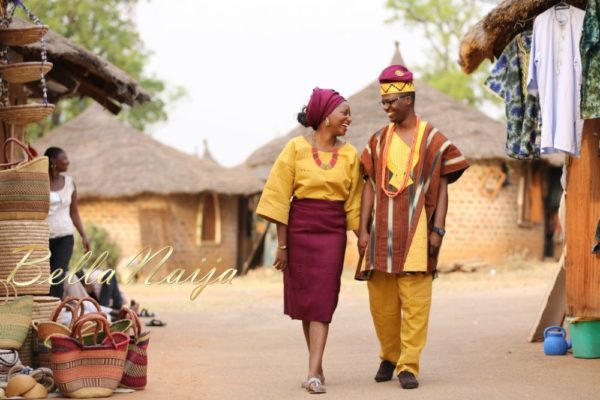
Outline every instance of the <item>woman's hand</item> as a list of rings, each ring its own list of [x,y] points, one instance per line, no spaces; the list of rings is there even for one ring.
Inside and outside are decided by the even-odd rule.
[[[359,253],[361,255],[363,255],[366,250],[368,244],[369,238],[369,234],[366,230],[362,230],[359,232],[357,244]]]
[[[84,235],[82,238],[82,245],[85,253],[90,251],[90,246],[88,238]]]
[[[431,232],[429,236],[429,254],[432,256],[436,256],[438,253],[440,249],[442,241],[442,236],[435,232]]]
[[[276,259],[273,265],[277,270],[282,271],[286,269],[287,268],[288,258],[287,249],[278,249]]]

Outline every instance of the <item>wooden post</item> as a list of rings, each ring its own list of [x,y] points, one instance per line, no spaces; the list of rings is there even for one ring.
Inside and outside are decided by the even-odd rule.
[[[567,296],[567,315],[578,317],[591,317],[600,318],[600,255],[592,254],[592,246],[596,243],[594,238],[598,222],[600,218],[600,165],[599,142],[600,120],[585,120],[581,153],[580,158],[571,158],[568,165],[567,180],[566,210],[567,214],[566,229],[566,274]]]

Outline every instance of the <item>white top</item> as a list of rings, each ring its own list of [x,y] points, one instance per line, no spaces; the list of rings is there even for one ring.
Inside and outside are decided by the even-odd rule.
[[[585,12],[571,5],[568,9],[556,10],[553,6],[541,14],[534,20],[532,43],[528,76],[528,91],[532,94],[539,94],[541,113],[541,152],[546,154],[562,151],[576,156],[580,153],[583,122],[580,117],[580,91],[582,71],[580,57],[579,44],[582,33]]]
[[[64,175],[65,181],[63,188],[58,191],[50,191],[50,205],[47,220],[49,227],[49,238],[56,238],[71,235],[73,234],[73,223],[70,214],[70,208],[74,187],[72,177]]]

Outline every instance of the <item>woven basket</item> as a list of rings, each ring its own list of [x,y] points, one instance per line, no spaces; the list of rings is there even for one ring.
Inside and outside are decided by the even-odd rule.
[[[72,296],[65,298],[61,303],[60,299],[56,298],[57,302],[54,304],[54,308],[41,318],[34,318],[32,321],[32,328],[36,333],[34,336],[34,349],[38,352],[34,354],[34,365],[38,366],[50,368],[50,349],[43,344],[47,338],[54,334],[71,335],[71,326],[65,326],[57,322],[63,307],[72,313],[72,323],[75,319],[75,312],[70,303],[78,301],[78,298]]]
[[[48,26],[30,26],[32,27],[16,28],[7,27],[9,28],[0,29],[0,43],[6,46],[18,46],[30,44],[38,42],[48,31]]]
[[[33,298],[34,304],[33,302],[32,320],[41,320],[43,321],[51,319],[52,314],[56,308],[61,302],[60,298],[49,296],[34,296]]]
[[[4,386],[4,385],[8,379],[8,372],[13,366],[21,365],[21,361],[19,357],[19,352],[15,350],[0,350],[0,386]]]
[[[33,123],[40,122],[53,113],[55,106],[54,104],[45,104],[31,103],[33,104],[17,105],[0,107],[0,120],[12,125],[26,125]]]
[[[2,80],[12,83],[25,83],[40,80],[42,73],[45,75],[53,68],[53,64],[49,62],[24,62],[22,63],[0,64],[0,73],[2,77]]]
[[[3,149],[5,159],[9,159],[9,144],[13,143],[24,151],[27,158],[27,162],[0,164],[0,221],[5,220],[44,220],[48,217],[50,188],[48,170],[48,157],[34,158],[25,144],[13,138],[4,141]]]
[[[8,379],[8,374],[12,367],[17,366],[22,364],[20,360],[18,351],[14,350],[0,350],[0,384],[6,383]]]
[[[33,367],[34,361],[34,342],[33,344],[34,336],[31,326],[28,331],[27,335],[21,347],[18,349],[21,361],[24,366],[28,366]]]
[[[34,300],[32,316],[32,321],[44,321],[50,320],[54,311],[61,302],[59,298],[48,296],[34,296]],[[43,349],[40,349],[40,341],[31,326],[28,334],[31,334],[32,338],[32,349],[31,362],[28,366],[37,367],[50,367],[50,359],[49,350],[42,345]],[[23,348],[19,351],[23,352]]]
[[[3,303],[0,303],[0,349],[18,349],[23,345],[30,327],[33,303],[33,296],[18,296],[17,290],[14,285],[1,281],[3,294]],[[10,288],[14,291],[15,297],[10,297]]]
[[[147,352],[150,336],[150,332],[146,332],[142,333],[141,329],[141,325],[136,313],[124,306],[119,314],[118,318],[132,321],[131,327],[133,333],[130,337],[124,371],[124,373],[119,386],[137,390],[143,390],[147,383],[147,371],[148,357]]]
[[[25,257],[26,252],[12,253],[16,249],[25,246],[34,245],[38,247],[32,253],[28,260],[39,260],[48,256],[49,252],[48,235],[48,224],[44,221],[0,221],[0,279],[6,279],[16,267],[19,262]],[[15,282],[27,282],[36,279],[36,282],[44,281],[42,283],[37,283],[26,286],[19,286],[19,294],[30,294],[47,295],[50,289],[50,285],[48,281],[50,273],[49,259],[44,262],[41,262],[34,265],[22,266],[15,275]]]
[[[105,317],[98,313],[90,313],[79,319],[74,325],[72,337],[67,337],[59,335],[48,338],[51,343],[51,363],[55,381],[60,391],[69,397],[78,398],[107,397],[111,395],[118,385],[123,375],[129,337],[125,334],[119,332],[110,334],[109,324]],[[107,335],[102,342],[96,341],[98,336],[94,335],[94,345],[90,346],[82,345],[82,331],[89,322],[96,324],[96,334],[102,329]]]

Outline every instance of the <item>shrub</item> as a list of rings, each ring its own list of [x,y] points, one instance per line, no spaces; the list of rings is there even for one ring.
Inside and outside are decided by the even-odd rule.
[[[111,239],[108,231],[102,227],[99,226],[92,223],[87,223],[85,226],[85,230],[88,236],[90,247],[92,254],[88,262],[84,264],[84,268],[91,266],[94,261],[104,252],[108,252],[106,262],[99,266],[102,269],[107,267],[110,268],[115,268],[121,256],[121,251],[118,245]],[[79,261],[84,253],[80,236],[75,234],[76,237],[73,254],[70,265],[73,268]]]

